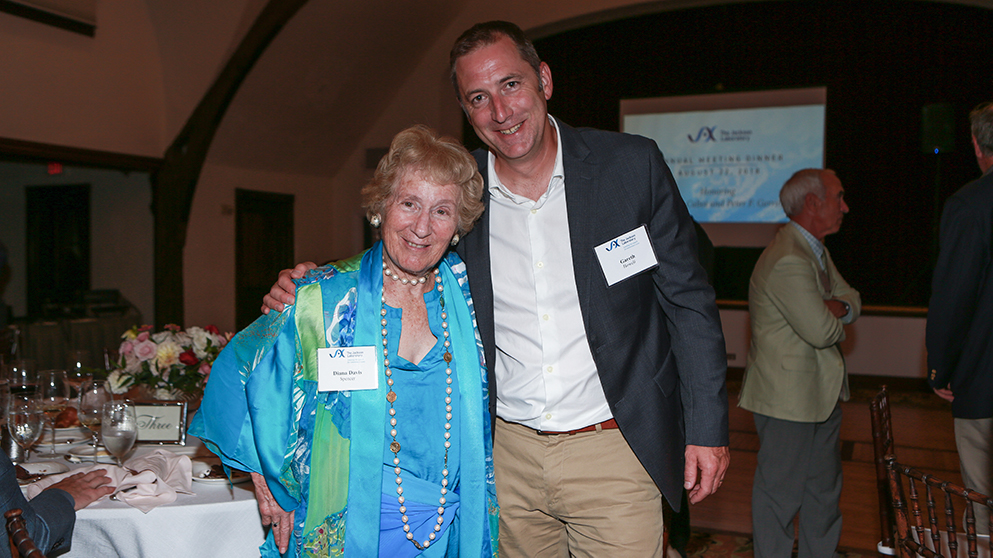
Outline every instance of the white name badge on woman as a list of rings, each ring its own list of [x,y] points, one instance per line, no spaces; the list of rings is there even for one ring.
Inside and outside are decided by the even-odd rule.
[[[360,346],[358,347],[344,347],[322,348],[317,350],[318,366],[318,391],[323,392],[329,391],[362,390],[378,389],[378,381],[379,371],[375,346]]]

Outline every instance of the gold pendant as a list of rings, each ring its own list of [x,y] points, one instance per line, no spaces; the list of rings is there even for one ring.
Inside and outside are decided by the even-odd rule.
[[[443,358],[447,364],[451,362],[453,358],[450,352],[446,351],[443,357]]]
[[[390,451],[395,454],[396,454],[400,451],[401,447],[399,443],[395,441],[392,441],[390,445]]]
[[[388,402],[392,404],[396,401],[397,396],[395,392],[391,390],[387,394],[386,398]]]

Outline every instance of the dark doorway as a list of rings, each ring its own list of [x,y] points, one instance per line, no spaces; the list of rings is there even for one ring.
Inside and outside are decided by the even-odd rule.
[[[236,189],[236,326],[239,331],[259,317],[262,297],[268,292],[279,271],[294,265],[294,195]]]
[[[48,315],[57,316],[63,313],[63,308],[71,305],[79,293],[90,290],[90,185],[36,186],[26,187],[26,275],[28,314],[32,319]]]

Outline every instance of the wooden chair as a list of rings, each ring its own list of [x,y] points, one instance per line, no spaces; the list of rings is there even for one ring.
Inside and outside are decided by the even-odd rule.
[[[12,558],[45,558],[41,551],[37,548],[31,539],[24,522],[21,509],[13,509],[5,512],[6,524],[9,539]]]
[[[959,498],[965,506],[965,539],[968,557],[976,557],[978,552],[975,515],[975,505],[985,506],[993,512],[993,499],[972,490],[939,479],[933,476],[897,462],[893,455],[887,455],[886,460],[896,528],[895,542],[900,557],[923,556],[927,558],[957,557],[960,537],[956,524],[961,513],[955,509],[954,501]],[[936,510],[935,494],[944,496],[943,510]],[[908,484],[909,502],[904,496],[903,478]],[[993,537],[989,537],[989,554],[993,556]],[[939,522],[940,511],[943,511],[944,521]],[[991,516],[991,532],[993,532],[993,516]],[[926,510],[926,518],[921,514]],[[921,504],[922,497],[925,503]]]
[[[889,477],[885,459],[887,455],[895,455],[890,409],[888,401],[888,392],[884,384],[879,392],[870,402],[870,412],[874,458],[876,471],[881,535],[879,546],[880,552],[894,548],[893,539],[893,523]]]

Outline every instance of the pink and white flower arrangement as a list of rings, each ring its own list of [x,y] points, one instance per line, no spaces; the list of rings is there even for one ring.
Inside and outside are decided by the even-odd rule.
[[[119,358],[107,379],[106,386],[113,394],[123,394],[133,387],[144,386],[158,399],[177,399],[183,394],[196,396],[202,393],[213,362],[221,350],[231,338],[232,334],[221,334],[215,326],[192,327],[184,331],[177,325],[168,324],[163,331],[153,333],[150,325],[136,326],[123,333],[119,353]]]

